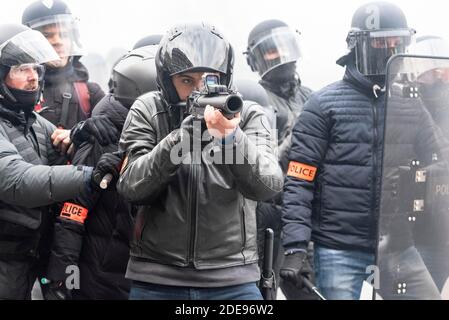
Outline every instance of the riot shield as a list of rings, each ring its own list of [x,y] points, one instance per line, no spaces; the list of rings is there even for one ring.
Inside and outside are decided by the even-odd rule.
[[[382,157],[382,171],[380,184],[381,194],[378,219],[377,267],[379,278],[377,292],[383,299],[442,299],[443,288],[449,277],[449,98],[449,58],[435,58],[399,55],[392,58],[389,63],[387,74],[385,119],[378,119],[384,126]]]

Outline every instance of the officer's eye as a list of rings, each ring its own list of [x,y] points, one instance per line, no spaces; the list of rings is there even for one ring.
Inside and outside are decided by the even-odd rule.
[[[48,39],[49,38],[50,38],[54,37],[55,33],[49,32],[43,32],[44,37]]]
[[[181,81],[184,85],[192,85],[193,83],[192,79],[188,78],[182,78]]]
[[[67,32],[60,32],[60,34],[59,34],[61,38],[69,38],[69,33]]]

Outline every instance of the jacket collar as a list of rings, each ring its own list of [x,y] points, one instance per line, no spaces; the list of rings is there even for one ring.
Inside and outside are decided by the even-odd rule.
[[[357,90],[367,96],[376,99],[385,94],[385,83],[376,83],[371,79],[361,74],[358,70],[355,63],[355,53],[351,52],[344,56],[337,61],[337,65],[346,66],[346,71],[343,80],[347,82]]]
[[[25,114],[23,111],[18,112],[14,110],[8,108],[3,105],[3,101],[0,101],[0,117],[9,122],[14,126],[17,127],[21,127],[23,128],[25,133],[27,133],[29,129],[34,123],[36,120],[36,116],[34,112],[33,112],[27,116]]]

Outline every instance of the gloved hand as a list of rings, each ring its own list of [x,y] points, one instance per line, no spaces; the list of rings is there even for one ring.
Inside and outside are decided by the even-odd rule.
[[[44,300],[72,300],[72,296],[71,291],[66,288],[64,282],[60,281],[57,281],[53,282],[53,281],[46,284],[41,283],[41,287]]]
[[[286,281],[290,282],[294,284],[299,288],[303,287],[302,278],[307,275],[311,273],[311,269],[307,261],[307,252],[296,252],[298,253],[291,254],[286,256],[284,262],[280,271],[280,276]]]
[[[112,144],[114,144],[118,141],[120,133],[118,131],[116,127],[110,119],[106,116],[94,116],[84,121],[79,123],[72,128],[71,133],[71,139],[74,144],[78,147],[85,142],[94,142],[94,138],[102,146],[106,146]]]
[[[113,178],[109,184],[109,189],[114,190],[120,175],[120,171],[122,163],[125,155],[121,152],[115,152],[113,153],[107,153],[102,155],[95,168],[92,175],[93,184],[99,189],[102,179],[108,174],[112,174]]]

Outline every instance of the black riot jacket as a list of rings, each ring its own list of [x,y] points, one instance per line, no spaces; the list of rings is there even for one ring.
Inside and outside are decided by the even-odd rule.
[[[133,218],[131,214],[131,206],[118,195],[116,189],[112,188],[96,194],[94,202],[90,203],[88,217],[83,224],[77,224],[67,221],[59,221],[55,225],[55,238],[58,242],[53,248],[48,270],[48,276],[58,279],[65,279],[65,270],[67,266],[77,264],[80,269],[80,289],[72,292],[74,300],[127,300],[130,288],[130,280],[125,279],[125,272],[129,257],[129,245],[132,232]],[[120,133],[129,111],[109,93],[98,103],[93,112],[93,116],[106,116]],[[92,140],[84,143],[78,148],[73,159],[73,164],[95,166],[103,154],[117,151],[117,144],[102,146],[96,141]],[[79,204],[86,208],[84,199],[75,199],[74,203]]]
[[[291,138],[292,130],[297,118],[303,109],[304,105],[312,92],[309,88],[302,86],[299,78],[292,81],[279,84],[261,80],[260,83],[263,86],[267,93],[271,107],[274,108],[276,116],[276,128],[278,131],[279,155],[279,161],[284,172],[286,172],[288,154],[291,144]]]
[[[48,68],[45,75],[45,83],[43,95],[44,100],[37,111],[45,118],[55,125],[70,129],[79,122],[85,120],[90,117],[90,112],[99,101],[104,97],[104,93],[98,84],[88,81],[89,77],[86,67],[80,62],[78,58],[74,58],[73,62],[68,64],[66,67],[59,69],[52,69]],[[79,93],[83,89],[77,89],[74,83],[82,83],[87,85],[88,97],[89,98],[90,110],[87,112],[81,108],[79,100],[80,100]],[[62,118],[62,111],[65,99],[68,99],[69,104],[67,117],[65,121]]]

